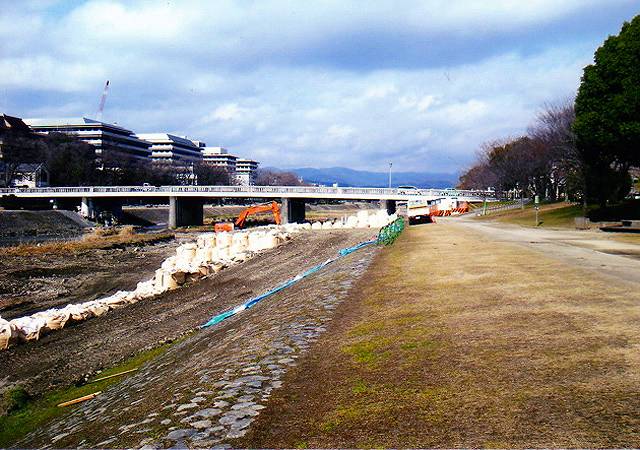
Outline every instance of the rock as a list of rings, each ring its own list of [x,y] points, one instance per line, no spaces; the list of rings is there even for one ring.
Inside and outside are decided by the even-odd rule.
[[[165,419],[161,421],[160,424],[165,426],[170,424],[172,422],[171,419]],[[100,446],[99,444],[98,446]]]
[[[178,412],[183,411],[189,409],[198,407],[199,406],[195,403],[189,403],[187,404],[181,404],[177,409]]]
[[[52,442],[56,442],[61,439],[69,435],[71,433],[66,432],[55,436],[51,439]]]
[[[239,430],[248,427],[252,421],[252,419],[248,418],[244,419],[242,419],[237,421],[231,425],[232,430]]]
[[[192,403],[198,403],[202,402],[206,400],[206,398],[199,396],[197,397],[195,397],[192,399],[191,400]]]
[[[239,430],[234,430],[229,432],[226,437],[229,439],[234,439],[242,437],[246,434],[248,430],[246,429],[237,429]]]
[[[211,427],[212,424],[210,420],[199,420],[201,421],[197,421],[190,424],[193,427],[199,429],[203,429]]]
[[[237,410],[241,409],[250,408],[256,404],[253,402],[241,402],[243,403],[238,403],[232,406],[231,409],[233,410]]]
[[[166,435],[166,439],[175,440],[183,439],[191,436],[195,434],[197,430],[191,429],[179,429],[170,432]]]
[[[207,418],[219,415],[221,412],[221,410],[216,408],[209,408],[202,410],[195,413],[194,416],[202,417]]]

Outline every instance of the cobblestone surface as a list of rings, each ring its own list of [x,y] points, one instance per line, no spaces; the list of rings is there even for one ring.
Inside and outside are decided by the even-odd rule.
[[[324,331],[336,308],[348,295],[353,285],[365,272],[377,248],[370,246],[344,258],[290,288],[264,300],[252,308],[212,328],[195,333],[140,369],[135,375],[112,387],[97,398],[81,405],[61,419],[27,436],[18,446],[47,448],[76,447],[85,448],[104,447],[168,448],[225,446],[227,440],[243,436],[263,409],[272,392],[282,386],[282,376]]]

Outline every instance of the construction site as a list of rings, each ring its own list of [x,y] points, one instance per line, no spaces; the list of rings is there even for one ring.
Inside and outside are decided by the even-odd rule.
[[[459,398],[439,384],[433,364],[465,352],[460,346],[453,354],[442,324],[431,323],[410,305],[415,301],[440,304],[440,283],[450,287],[454,278],[474,308],[490,307],[496,297],[516,302],[519,290],[506,287],[522,278],[493,274],[507,285],[485,284],[486,270],[502,252],[538,252],[523,233],[493,221],[532,210],[516,203],[491,205],[442,198],[431,201],[414,200],[399,204],[395,214],[368,202],[307,205],[308,223],[284,223],[280,202],[272,201],[251,206],[204,207],[204,226],[143,232],[124,225],[109,233],[83,230],[84,236],[8,246],[0,263],[0,365],[3,369],[0,445],[7,447],[143,447],[286,446],[348,447],[458,443],[472,447],[504,442],[527,446],[546,442],[507,432],[498,426],[481,434],[473,425],[455,440],[445,433],[458,420],[438,403]],[[640,259],[640,243],[596,230],[563,232],[551,229],[537,239],[548,244],[537,258],[574,280],[597,268],[600,274],[590,280],[591,290],[613,276],[620,287],[606,294],[623,309],[635,306]],[[577,441],[563,438],[552,419],[548,433],[562,445],[622,445],[635,441],[594,432]],[[168,210],[158,207],[128,207],[124,210],[151,224],[166,220]],[[337,395],[327,403],[315,381],[320,372]],[[458,251],[463,247],[475,255],[471,266],[463,268]],[[397,389],[386,362],[405,373]],[[502,251],[488,245],[486,254],[472,242],[497,241]],[[413,382],[435,388],[432,394],[410,390]],[[533,395],[539,383],[550,383],[544,376],[527,387]],[[414,379],[429,364],[429,381]],[[380,334],[390,326],[397,330],[394,339]],[[543,219],[557,215],[557,209],[542,209]],[[404,439],[388,433],[389,427],[403,430]],[[638,374],[628,360],[625,370],[631,378]],[[435,432],[428,438],[419,431],[425,424]],[[18,220],[19,213],[5,216],[5,224]],[[553,293],[545,286],[543,295],[553,303]],[[474,294],[478,281],[488,292]],[[522,271],[537,267],[523,261]],[[482,405],[486,397],[469,396]],[[449,254],[447,262],[431,260]],[[548,318],[564,321],[554,311]],[[627,321],[636,314],[625,309]],[[365,312],[376,301],[376,312]],[[387,300],[396,306],[386,311]],[[624,337],[633,341],[634,331]]]

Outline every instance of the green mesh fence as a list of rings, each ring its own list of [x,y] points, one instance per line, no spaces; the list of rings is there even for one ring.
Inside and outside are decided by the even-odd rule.
[[[394,243],[394,242],[404,229],[405,225],[404,219],[401,217],[384,227],[380,229],[377,239],[377,244],[382,245],[390,245]]]

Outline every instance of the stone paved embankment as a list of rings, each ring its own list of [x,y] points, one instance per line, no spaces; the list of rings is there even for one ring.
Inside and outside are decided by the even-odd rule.
[[[198,331],[140,369],[135,375],[112,387],[95,399],[81,405],[61,419],[28,435],[18,446],[51,448],[72,447],[143,447],[148,448],[224,446],[229,440],[243,436],[263,409],[272,392],[281,386],[283,375],[324,331],[336,308],[347,297],[354,284],[364,274],[377,249],[370,246],[336,262],[315,275],[259,303],[254,307],[210,329]]]

